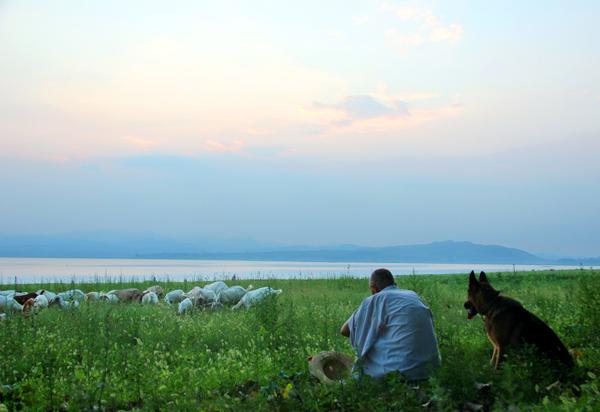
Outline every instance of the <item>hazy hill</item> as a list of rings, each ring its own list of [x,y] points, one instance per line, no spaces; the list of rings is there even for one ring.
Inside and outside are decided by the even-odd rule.
[[[482,245],[468,242],[444,241],[426,244],[382,247],[367,247],[353,246],[323,249],[294,249],[262,251],[243,253],[215,253],[193,254],[165,254],[155,255],[151,257],[222,259],[269,260],[279,261],[283,260],[304,261],[375,262],[470,263],[492,263],[525,264],[548,263],[548,261],[524,251],[517,249],[493,245]]]
[[[558,260],[542,258],[522,250],[494,245],[482,245],[469,242],[445,241],[426,244],[379,247],[367,247],[354,245],[320,246],[299,245],[295,246],[280,246],[257,242],[250,239],[222,239],[200,238],[180,240],[149,233],[133,234],[114,232],[79,232],[58,235],[18,236],[0,236],[0,257],[56,257],[123,258],[233,259],[246,260],[270,260],[366,262],[480,263],[535,264],[546,263],[576,265],[581,263],[585,265],[598,264],[598,259],[564,259]]]

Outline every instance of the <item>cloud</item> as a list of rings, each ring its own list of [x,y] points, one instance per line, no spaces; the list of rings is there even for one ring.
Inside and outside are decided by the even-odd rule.
[[[384,116],[391,117],[401,117],[409,114],[406,104],[402,101],[396,100],[388,102],[383,102],[370,95],[356,95],[354,96],[348,96],[338,103],[332,104],[315,103],[314,107],[319,110],[333,110],[342,112],[343,118],[335,122],[336,124],[347,125],[359,120],[370,119]]]
[[[433,28],[431,32],[429,37],[431,42],[443,42],[445,41],[453,44],[459,41],[464,31],[464,29],[459,25],[455,24],[451,24],[447,26],[442,26]]]
[[[456,23],[446,24],[442,23],[432,10],[405,6],[399,6],[388,3],[384,3],[380,8],[385,12],[391,13],[404,23],[413,23],[412,32],[399,31],[397,28],[391,28],[386,31],[386,38],[393,47],[404,52],[407,48],[418,46],[427,43],[446,43],[452,45],[457,43],[461,38],[464,32],[463,27]]]
[[[399,33],[396,29],[388,29],[385,34],[387,42],[396,48],[403,49],[409,47],[419,46],[425,42],[425,38],[421,34],[417,33],[411,34],[403,34]]]
[[[210,152],[223,153],[238,153],[242,151],[244,147],[245,143],[244,141],[240,139],[232,141],[231,143],[224,143],[210,139],[206,139],[205,142],[205,149]]]
[[[391,134],[408,129],[414,129],[442,118],[452,117],[461,113],[463,109],[461,104],[441,101],[438,94],[430,92],[411,92],[399,94],[390,93],[384,85],[379,85],[375,92],[364,95],[347,96],[338,102],[333,104],[313,103],[313,110],[329,113],[329,122],[319,135],[320,137],[368,135],[372,137]]]
[[[373,136],[379,134],[385,134],[394,133],[403,130],[417,128],[425,124],[433,122],[441,118],[458,115],[462,110],[462,106],[455,104],[452,104],[434,108],[420,108],[411,110],[410,113],[379,116],[375,117],[357,119],[351,122],[340,122],[333,124],[331,128],[327,131],[326,135],[366,135]]]
[[[125,138],[128,142],[141,149],[150,149],[158,145],[158,142],[157,142],[153,140],[142,138],[135,136],[126,136]]]
[[[336,39],[340,39],[344,37],[344,33],[342,31],[334,29],[331,29],[327,31],[327,35]]]
[[[355,15],[357,16],[353,16],[352,19],[351,19],[354,24],[359,26],[365,24],[370,20],[368,16],[364,15]]]

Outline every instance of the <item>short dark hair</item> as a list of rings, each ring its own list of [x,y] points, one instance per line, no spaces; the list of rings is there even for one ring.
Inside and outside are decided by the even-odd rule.
[[[379,268],[372,272],[370,279],[371,283],[379,290],[381,290],[388,286],[395,284],[394,278],[391,272],[387,269],[383,268]]]

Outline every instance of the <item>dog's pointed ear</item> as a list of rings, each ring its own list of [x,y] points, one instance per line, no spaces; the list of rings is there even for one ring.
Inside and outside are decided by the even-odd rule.
[[[479,276],[479,281],[482,282],[489,283],[489,282],[486,276],[485,272],[481,271],[480,275]]]
[[[470,275],[469,276],[469,285],[472,286],[478,286],[478,282],[476,277],[474,271],[471,271]]]

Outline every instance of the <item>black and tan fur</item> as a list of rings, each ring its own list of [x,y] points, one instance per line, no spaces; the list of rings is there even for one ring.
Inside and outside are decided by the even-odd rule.
[[[556,334],[547,324],[526,309],[516,300],[503,296],[491,286],[484,272],[481,272],[478,281],[473,270],[470,275],[467,300],[464,305],[468,312],[468,320],[478,313],[483,317],[486,331],[489,339],[493,346],[493,354],[490,362],[497,369],[509,347],[517,348],[524,343],[535,346],[539,353],[547,357],[551,362],[558,363],[568,368],[573,367],[573,361],[568,351]]]

